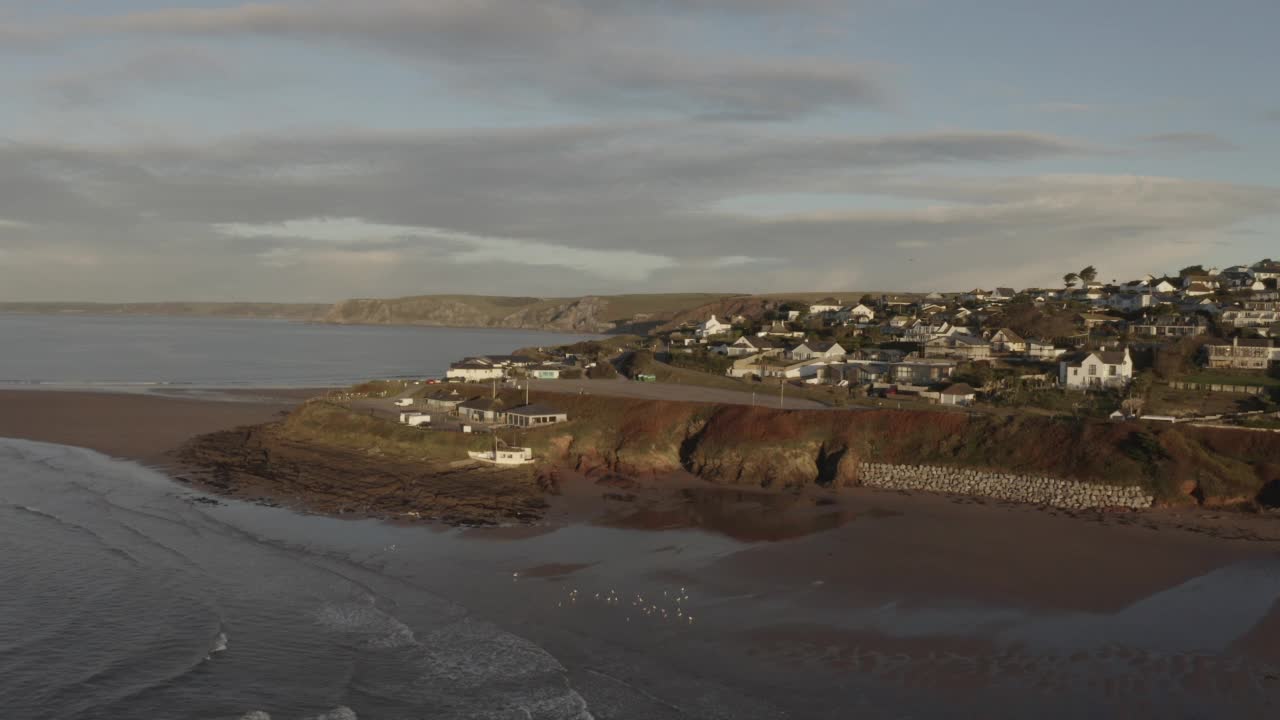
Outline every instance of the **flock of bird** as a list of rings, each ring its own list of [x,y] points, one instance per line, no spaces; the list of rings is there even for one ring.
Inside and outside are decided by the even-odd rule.
[[[557,602],[557,608],[574,607],[580,604],[593,603],[602,604],[607,607],[616,607],[626,611],[625,622],[631,622],[633,613],[638,617],[643,617],[655,620],[693,625],[695,618],[688,611],[689,596],[686,588],[681,587],[678,592],[664,590],[661,597],[648,597],[638,593],[628,598],[611,589],[606,592],[597,592],[588,597],[576,589],[570,589],[565,597]]]
[[[686,587],[680,587],[678,591],[663,590],[661,599],[655,596],[648,598],[638,593],[629,599],[612,589],[605,592],[595,592],[588,598],[575,588],[569,590],[563,599],[557,601],[556,608],[575,607],[580,604],[597,603],[626,610],[625,621],[631,622],[633,612],[639,617],[645,617],[662,621],[675,622],[692,625],[695,619],[688,611],[689,596]],[[519,572],[512,572],[513,582],[518,582],[521,576]]]

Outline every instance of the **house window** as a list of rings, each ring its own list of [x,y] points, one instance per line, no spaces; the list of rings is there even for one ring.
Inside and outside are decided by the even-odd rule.
[[[1117,375],[1117,368],[1114,366],[1109,366],[1108,371],[1109,369],[1108,375],[1113,377]]]
[[[1088,369],[1088,373],[1091,377],[1097,375],[1097,366],[1090,365]]]

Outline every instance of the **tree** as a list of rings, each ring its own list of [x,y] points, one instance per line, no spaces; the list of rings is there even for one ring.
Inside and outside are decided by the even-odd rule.
[[[1090,265],[1080,271],[1077,275],[1078,279],[1087,284],[1093,282],[1097,276],[1097,271],[1094,266]]]
[[[1206,274],[1204,267],[1199,264],[1183,267],[1179,272],[1179,277],[1186,277],[1190,275],[1202,275]]]
[[[1063,276],[1063,283],[1068,289],[1073,287],[1076,282],[1080,280],[1080,276],[1075,273],[1068,273]]]

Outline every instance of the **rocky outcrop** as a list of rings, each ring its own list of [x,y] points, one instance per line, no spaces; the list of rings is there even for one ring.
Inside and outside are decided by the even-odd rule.
[[[194,439],[180,450],[177,457],[192,470],[180,478],[207,490],[238,497],[269,499],[328,514],[350,514],[401,519],[435,519],[451,524],[474,525],[537,520],[546,508],[545,488],[529,468],[501,468],[449,462],[425,463],[371,449],[360,451],[329,443],[292,438],[280,424],[274,424],[215,433]]]
[[[1014,502],[1045,505],[1075,510],[1099,508],[1145,509],[1152,506],[1154,497],[1135,486],[1117,486],[1079,482],[1043,476],[995,472],[928,465],[900,465],[876,463],[862,463],[858,469],[858,478],[864,486],[896,490],[911,490],[984,497]]]

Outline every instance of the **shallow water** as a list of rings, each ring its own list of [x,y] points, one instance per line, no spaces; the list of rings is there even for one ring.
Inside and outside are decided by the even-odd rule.
[[[762,564],[754,574],[718,570],[745,549],[764,547],[709,528],[677,527],[659,532],[590,525],[487,531],[319,517],[236,501],[212,503],[158,473],[81,449],[0,439],[0,716],[37,719],[160,718],[516,718],[735,718],[1044,717],[1267,717],[1280,701],[1280,670],[1238,651],[1238,645],[1280,601],[1280,559],[1260,554],[1168,588],[1112,613],[1086,613],[960,604],[941,593],[885,604],[860,601],[860,588],[823,583],[824,563],[857,563],[855,554],[809,564],[815,574],[798,581]],[[780,543],[830,555],[861,525],[881,522],[880,542],[896,542],[892,514],[868,513],[814,536]],[[756,494],[695,497],[696,518],[760,514]]]
[[[216,517],[218,508],[186,501],[168,478],[79,449],[0,439],[0,708],[11,718],[239,718],[255,712],[275,718],[341,717],[357,710],[361,717],[589,719],[583,699],[568,685],[561,663],[535,645],[471,616],[467,609],[341,558],[264,537]]]

